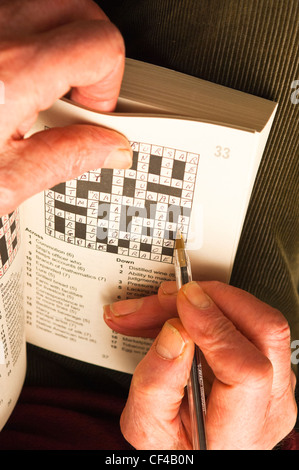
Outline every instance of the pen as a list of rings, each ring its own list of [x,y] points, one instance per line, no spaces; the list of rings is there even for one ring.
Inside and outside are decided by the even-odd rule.
[[[204,387],[201,360],[201,353],[199,348],[196,344],[190,375],[187,386],[192,435],[193,447],[194,450],[207,450],[205,427],[205,420],[206,408]],[[175,245],[175,270],[178,289],[192,280],[190,260],[185,248],[185,244],[182,235],[178,232]]]

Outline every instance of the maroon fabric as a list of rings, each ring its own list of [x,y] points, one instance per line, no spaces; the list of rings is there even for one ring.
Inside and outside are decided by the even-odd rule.
[[[299,450],[299,433],[295,431],[292,431],[289,436],[285,439],[281,447],[282,450]]]
[[[30,387],[24,387],[18,403],[6,425],[0,435],[0,450],[132,450],[131,446],[125,441],[120,431],[119,418],[125,403],[125,399],[117,396],[105,395],[87,391],[76,390]],[[284,450],[299,450],[299,434],[293,431],[284,441],[280,448]]]
[[[0,434],[0,450],[128,450],[132,449],[120,433],[119,418],[125,403],[124,399],[120,397],[110,396],[87,391],[30,387],[24,387],[18,403],[5,427]]]

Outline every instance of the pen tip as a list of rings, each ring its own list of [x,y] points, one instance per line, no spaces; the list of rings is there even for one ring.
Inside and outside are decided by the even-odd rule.
[[[177,232],[175,246],[176,249],[184,249],[185,244],[184,243],[184,239],[182,233],[178,230]]]

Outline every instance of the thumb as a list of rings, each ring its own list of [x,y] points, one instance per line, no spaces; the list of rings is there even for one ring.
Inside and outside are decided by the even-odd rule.
[[[53,128],[39,132],[26,139],[11,141],[4,150],[0,160],[0,201],[1,215],[8,213],[15,209],[26,199],[41,191],[49,188],[57,184],[79,176],[86,171],[101,168],[129,168],[132,163],[132,150],[128,141],[124,136],[110,129],[89,125],[73,125],[61,128]]]
[[[180,410],[184,395],[184,391],[189,375],[194,350],[194,346],[178,318],[166,321],[159,335],[146,356],[138,365],[134,374],[127,403],[121,418],[121,428],[125,438],[137,449],[191,449],[189,436],[182,422]]]

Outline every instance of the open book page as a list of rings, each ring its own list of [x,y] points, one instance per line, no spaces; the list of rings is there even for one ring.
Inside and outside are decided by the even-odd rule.
[[[22,247],[24,242],[21,237],[20,230],[20,216],[19,209],[13,213],[0,218],[0,328],[0,430],[1,430],[13,409],[19,396],[24,380],[26,369],[26,356],[24,326],[23,281],[23,264],[24,260]]]
[[[92,122],[113,128],[127,136],[133,147],[134,157],[132,168],[128,170],[93,170],[72,181],[62,183],[27,201],[24,207],[26,219],[24,235],[32,275],[26,284],[27,340],[36,345],[88,362],[131,373],[147,350],[152,341],[125,337],[111,332],[102,319],[102,306],[120,299],[150,295],[156,291],[163,280],[174,280],[173,251],[176,233],[179,228],[186,238],[195,279],[216,279],[228,282],[253,181],[258,135],[251,132],[174,118],[103,115],[60,101],[41,115],[33,131],[80,122]]]

